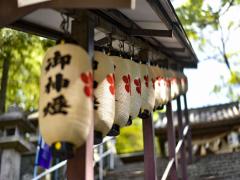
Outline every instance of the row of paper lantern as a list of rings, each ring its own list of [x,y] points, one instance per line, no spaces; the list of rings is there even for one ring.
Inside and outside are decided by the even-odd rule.
[[[145,111],[152,112],[154,108],[165,104],[180,95],[186,93],[187,89],[187,79],[185,75],[179,72],[148,65],[133,62],[133,61],[116,56],[109,56],[101,52],[95,52],[94,55],[93,65],[91,65],[88,55],[81,47],[71,44],[61,44],[53,47],[48,50],[44,59],[43,64],[41,80],[40,105],[39,109],[40,113],[39,121],[40,131],[47,144],[52,145],[58,143],[60,150],[62,142],[72,143],[74,147],[78,147],[84,143],[89,133],[94,114],[94,127],[95,135],[101,138],[107,135],[118,135],[120,127],[126,126],[129,120],[137,117],[140,111]]]

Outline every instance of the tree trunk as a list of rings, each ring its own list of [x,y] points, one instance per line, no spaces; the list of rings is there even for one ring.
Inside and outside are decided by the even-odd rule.
[[[10,58],[9,54],[4,60],[3,64],[2,77],[1,83],[0,96],[0,114],[4,113],[5,111],[6,98],[7,88],[8,80],[8,76],[10,65],[10,60],[9,56]]]

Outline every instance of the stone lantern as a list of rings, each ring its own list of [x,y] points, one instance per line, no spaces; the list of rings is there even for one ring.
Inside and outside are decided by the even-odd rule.
[[[26,133],[30,133],[35,132],[35,128],[34,127],[30,122],[26,120],[25,114],[21,112],[15,109],[14,109],[0,116],[0,138],[1,160],[1,164],[0,179],[5,180],[19,180],[20,178],[20,171],[21,155],[24,153],[30,152],[34,151],[34,145],[29,142],[25,137]]]

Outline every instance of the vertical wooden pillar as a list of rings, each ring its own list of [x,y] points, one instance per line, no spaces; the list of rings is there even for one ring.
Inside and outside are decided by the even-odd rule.
[[[156,168],[155,148],[154,145],[154,127],[153,122],[152,115],[151,112],[149,116],[144,116],[144,118],[142,118],[143,130],[144,148],[144,179],[147,180],[155,180],[157,179]]]
[[[184,126],[183,128],[182,115],[181,102],[181,98],[180,95],[177,99],[177,106],[178,122],[178,131],[179,139],[184,139],[183,132]],[[186,180],[188,179],[187,174],[186,156],[185,153],[185,142],[184,140],[182,146],[180,150],[181,154],[180,165],[181,165],[182,179]]]
[[[177,180],[176,162],[175,153],[175,149],[176,143],[174,129],[172,115],[172,106],[171,102],[168,102],[166,106],[167,108],[167,112],[166,110],[167,116],[167,131],[168,143],[169,159],[171,160],[173,158],[175,159],[174,164],[171,170],[170,175],[170,179],[173,180]]]
[[[184,107],[185,105],[184,113],[186,121],[186,126],[187,124],[189,128],[188,131],[187,139],[188,155],[188,161],[191,165],[193,159],[192,156],[192,141],[191,128],[189,120],[188,108],[187,103],[187,99],[186,94],[183,95],[184,99]]]
[[[85,144],[79,148],[78,148],[74,157],[67,162],[67,179],[72,180],[93,180],[94,178],[93,163],[93,137],[94,139],[93,132],[93,119],[92,121],[92,125],[90,129],[90,132]],[[85,48],[89,55],[91,60],[92,60],[94,48],[94,23],[93,21],[87,12],[83,11],[82,14],[81,18],[72,22],[72,35],[75,40],[77,40],[82,47]]]
[[[161,157],[166,157],[165,144],[165,139],[161,138],[163,137],[158,136],[158,142],[160,150]]]

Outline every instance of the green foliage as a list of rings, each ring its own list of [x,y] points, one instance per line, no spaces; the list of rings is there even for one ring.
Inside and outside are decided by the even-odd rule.
[[[143,144],[142,125],[142,120],[138,118],[133,120],[133,124],[130,126],[121,128],[121,134],[117,137],[116,142],[116,149],[118,154],[129,153],[134,152],[143,151]]]
[[[233,85],[236,85],[240,83],[240,72],[233,72],[232,71],[231,76],[229,80],[229,83]]]
[[[117,153],[120,154],[136,152],[143,151],[143,138],[142,123],[142,119],[138,118],[137,118],[133,120],[133,124],[130,126],[125,127],[121,128],[121,134],[117,137],[116,141],[116,145]],[[153,113],[153,121],[156,122],[159,118],[159,111],[157,111]],[[159,148],[157,144],[158,144],[158,141],[155,137],[155,142],[156,152],[159,153]]]
[[[220,85],[215,85],[213,89],[213,92],[216,93],[220,93],[222,88]]]
[[[214,4],[215,7],[211,6],[206,2],[208,1],[200,0],[188,0],[183,5],[176,9],[177,14],[179,17],[186,31],[190,38],[192,38],[196,40],[199,38],[198,30],[201,30],[206,28],[210,26],[212,28],[215,30],[219,30],[219,18],[225,13],[226,13],[231,6],[236,5],[240,3],[240,0],[236,1],[232,0],[220,0],[220,5],[218,6]],[[234,22],[229,23],[229,27],[230,29],[232,25],[233,27]]]
[[[200,37],[198,32],[199,28],[200,30],[207,27],[207,26],[211,26],[215,28],[215,30],[218,26],[218,23],[219,13],[215,12],[213,12],[213,9],[209,6],[207,6],[207,9],[204,9],[204,1],[202,0],[188,0],[187,2],[180,7],[176,9],[176,11],[189,37],[197,41]]]
[[[40,68],[43,57],[47,47],[52,46],[54,42],[40,37],[17,31],[5,28],[0,30],[0,79],[2,74],[2,66],[3,62],[6,58],[10,58],[10,63],[9,76],[7,90],[7,94],[6,107],[11,104],[15,103],[21,106],[26,110],[32,110],[36,109],[38,105],[39,91],[39,86]]]
[[[239,51],[233,52],[229,52],[229,48],[226,47],[232,30],[240,29],[239,22],[232,20],[230,20],[224,28],[221,19],[228,12],[231,7],[240,4],[240,0],[220,0],[212,2],[213,1],[195,0],[187,0],[186,2],[176,9],[176,11],[182,23],[185,30],[189,37],[194,43],[198,44],[199,50],[203,52],[206,56],[205,60],[214,59],[219,61],[225,63],[230,71],[231,75],[230,79],[224,83],[216,85],[213,89],[213,93],[220,93],[224,89],[228,89],[228,93],[227,96],[232,100],[236,98],[233,87],[240,84],[240,74],[239,70],[235,71],[231,68],[233,63],[232,59],[239,57]],[[209,37],[211,33],[219,34],[219,41],[216,43],[216,39],[212,39]]]

